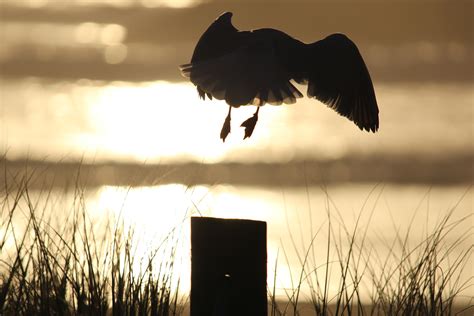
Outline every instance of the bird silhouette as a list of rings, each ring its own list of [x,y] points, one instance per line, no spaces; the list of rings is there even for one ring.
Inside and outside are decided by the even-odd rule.
[[[376,132],[379,128],[378,107],[372,82],[368,70],[356,45],[345,34],[332,34],[323,39],[310,44],[306,44],[276,29],[267,28],[248,31],[239,31],[231,24],[232,12],[226,12],[221,15],[211,24],[198,41],[190,63],[179,66],[181,71],[196,86],[200,98],[225,100],[230,107],[219,137],[224,141],[230,132],[231,109],[244,105],[257,105],[255,114],[240,125],[246,129],[244,139],[251,136],[257,122],[260,107],[268,103],[274,105],[295,103],[297,99],[303,97],[302,93],[295,87],[292,81],[302,84],[307,84],[307,97],[319,100],[343,116],[354,122],[361,130]]]

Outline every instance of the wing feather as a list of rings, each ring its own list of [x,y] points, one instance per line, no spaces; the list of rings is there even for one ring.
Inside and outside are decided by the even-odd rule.
[[[379,129],[378,107],[372,82],[366,66],[355,44],[343,34],[333,34],[322,40],[308,45],[308,52],[307,61],[308,67],[306,78],[298,79],[301,81],[308,80],[308,88],[307,93],[309,97],[315,98],[326,104],[340,114],[351,120],[361,129],[374,132]]]

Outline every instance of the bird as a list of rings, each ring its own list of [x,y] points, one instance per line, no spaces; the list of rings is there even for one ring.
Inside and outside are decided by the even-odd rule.
[[[335,33],[312,43],[305,43],[279,30],[267,28],[245,31],[240,31],[232,25],[233,12],[225,12],[214,21],[201,36],[196,45],[190,63],[179,66],[182,75],[190,80],[197,88],[200,99],[211,99],[225,100],[229,109],[220,133],[220,137],[224,143],[230,131],[231,109],[253,104],[257,106],[255,113],[240,125],[245,128],[244,139],[251,137],[257,123],[260,107],[266,104],[276,105],[294,103],[303,96],[294,83],[307,85],[307,97],[316,99],[350,120],[361,130],[376,133],[379,128],[379,111],[372,81],[366,65],[355,43],[344,34]]]

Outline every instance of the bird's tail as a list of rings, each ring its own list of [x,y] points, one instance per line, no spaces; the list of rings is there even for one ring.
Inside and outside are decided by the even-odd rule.
[[[219,100],[225,100],[228,104],[236,107],[249,104],[258,105],[263,105],[267,103],[277,105],[284,103],[288,104],[295,103],[297,98],[301,98],[302,94],[298,90],[281,72],[275,65],[275,61],[266,59],[260,54],[251,54],[245,51],[239,50],[239,51],[223,56],[219,58],[186,64],[180,67],[182,75],[188,78],[197,86],[199,94],[203,97],[205,93],[210,98],[212,97]]]

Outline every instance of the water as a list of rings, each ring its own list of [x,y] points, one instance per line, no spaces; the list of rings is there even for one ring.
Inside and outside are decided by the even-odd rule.
[[[354,253],[369,262],[370,270],[388,272],[397,265],[401,251],[396,241],[409,232],[404,248],[413,249],[424,242],[449,212],[455,209],[448,223],[453,223],[464,217],[469,216],[441,240],[440,254],[455,243],[457,238],[465,236],[472,227],[472,191],[464,186],[447,187],[352,184],[322,187],[290,188],[253,187],[224,185],[187,187],[179,184],[137,188],[104,186],[96,189],[86,189],[82,194],[85,203],[79,208],[86,210],[88,221],[92,222],[99,241],[105,223],[122,221],[135,232],[133,238],[134,268],[139,270],[152,249],[162,243],[174,228],[176,232],[178,249],[175,269],[179,277],[182,294],[188,293],[190,286],[190,249],[189,216],[208,216],[224,218],[242,218],[266,221],[268,232],[268,286],[273,289],[275,272],[277,295],[282,297],[297,284],[305,256],[312,242],[314,247],[305,266],[306,274],[316,268],[321,282],[325,269],[329,221],[332,226],[330,263],[331,279],[330,296],[337,294],[339,272],[337,249],[347,254],[350,241],[344,230],[350,235],[355,231],[356,245]],[[38,212],[46,211],[45,220],[60,231],[71,222],[74,211],[75,193],[54,188],[49,196],[46,191],[31,191],[30,197]],[[469,237],[450,253],[441,266],[447,268],[471,243]],[[23,200],[20,207],[23,211],[15,215],[16,232],[19,236],[29,214]],[[361,287],[362,298],[368,301],[368,295],[373,289],[369,269]],[[460,280],[467,280],[472,274],[473,261],[469,258]],[[303,281],[302,299],[309,298],[309,285]],[[9,239],[4,249],[14,248],[13,239]],[[381,264],[386,258],[391,258],[386,265]],[[472,295],[472,288],[463,294]]]
[[[472,154],[473,92],[469,83],[423,83],[375,84],[380,111],[380,131],[376,134],[361,132],[349,121],[317,101],[304,99],[290,106],[265,106],[260,113],[260,118],[254,134],[250,139],[243,141],[243,129],[238,125],[253,113],[254,107],[242,107],[233,111],[232,132],[224,145],[218,137],[227,110],[226,105],[219,101],[205,102],[198,99],[192,84],[159,82],[136,83],[91,81],[83,79],[75,81],[51,81],[33,78],[23,79],[0,79],[1,92],[0,115],[0,148],[7,152],[9,158],[25,157],[54,160],[93,157],[96,161],[111,160],[143,162],[157,162],[190,160],[208,162],[237,161],[286,161],[302,157],[337,159],[345,157],[386,155],[394,157],[409,155],[422,159],[432,157],[452,157]]]
[[[232,133],[224,145],[217,136],[228,108],[221,102],[201,102],[191,85],[162,82],[135,83],[82,80],[60,82],[34,78],[5,79],[1,80],[2,93],[0,113],[1,145],[8,159],[28,157],[58,166],[60,160],[115,161],[142,163],[197,161],[212,163],[235,161],[246,162],[285,162],[295,158],[339,160],[375,156],[391,157],[408,156],[422,161],[436,155],[451,159],[472,153],[472,92],[468,84],[380,84],[376,87],[381,113],[381,128],[378,134],[360,133],[353,124],[316,101],[304,99],[293,105],[263,108],[256,130],[251,139],[242,141],[243,132],[237,125],[253,112],[253,108],[240,108],[234,111]],[[268,223],[268,272],[272,275],[278,252],[277,287],[281,296],[292,285],[302,266],[297,254],[301,257],[318,229],[316,258],[318,263],[324,262],[327,237],[327,209],[336,223],[344,222],[350,232],[358,215],[362,211],[361,227],[368,227],[366,245],[376,248],[380,255],[388,253],[388,247],[395,238],[397,229],[408,230],[408,220],[414,216],[409,242],[413,245],[418,244],[429,229],[456,204],[470,184],[433,186],[429,183],[406,186],[374,183],[341,183],[327,187],[277,187],[235,186],[223,183],[212,186],[197,186],[188,188],[181,184],[174,184],[132,188],[109,186],[88,189],[85,206],[97,222],[106,221],[111,215],[121,215],[126,225],[136,226],[138,245],[154,244],[174,227],[182,227],[180,254],[184,257],[180,275],[189,275],[188,217],[194,215],[263,220]],[[456,210],[456,219],[472,213],[472,191],[468,192]],[[66,204],[72,201],[71,193],[65,194],[59,188],[53,195],[53,199]],[[470,217],[458,232],[463,232],[473,223]],[[189,288],[188,278],[183,278],[183,292]],[[61,213],[63,208],[50,208],[51,216],[56,212]],[[463,276],[467,279],[472,271],[467,270]],[[472,172],[467,164],[466,172]],[[454,235],[446,243],[458,237]],[[40,191],[36,191],[41,202]]]
[[[375,134],[360,132],[354,124],[315,100],[300,99],[297,104],[285,106],[266,106],[260,110],[259,121],[252,137],[243,141],[243,129],[238,126],[256,110],[251,106],[233,110],[231,134],[223,144],[218,136],[228,108],[221,102],[199,100],[193,85],[184,82],[152,81],[156,77],[177,79],[177,64],[187,61],[199,32],[195,25],[205,26],[216,7],[204,6],[184,11],[148,10],[144,8],[166,5],[168,1],[124,1],[123,9],[135,4],[134,16],[77,1],[85,11],[48,10],[53,1],[25,1],[25,5],[39,9],[22,18],[22,6],[5,7],[5,21],[0,22],[3,44],[0,48],[0,61],[5,75],[0,75],[0,150],[8,161],[26,159],[44,162],[47,172],[61,174],[65,162],[105,163],[116,162],[143,165],[191,162],[215,164],[245,163],[260,180],[270,176],[258,169],[257,163],[264,162],[279,166],[296,161],[331,161],[343,175],[362,165],[352,162],[363,161],[363,181],[358,182],[332,174],[331,170],[319,170],[330,184],[314,181],[302,172],[297,186],[282,182],[260,187],[250,181],[243,185],[230,182],[188,187],[182,183],[160,184],[159,178],[126,187],[104,182],[84,190],[84,206],[96,228],[111,219],[121,218],[127,226],[134,227],[138,257],[161,241],[172,228],[178,228],[181,282],[183,294],[189,289],[189,219],[191,215],[262,220],[268,223],[268,284],[272,288],[274,268],[278,256],[277,289],[279,296],[296,283],[302,266],[300,261],[314,236],[315,251],[309,256],[314,268],[326,261],[329,215],[336,235],[331,238],[343,250],[348,248],[344,227],[351,233],[360,214],[356,238],[361,244],[367,227],[362,258],[368,258],[376,272],[381,270],[379,259],[387,257],[394,240],[409,230],[408,243],[415,248],[455,204],[452,222],[472,214],[473,101],[474,97],[470,74],[471,50],[466,24],[455,14],[445,19],[432,18],[429,8],[447,7],[463,11],[443,3],[425,4],[415,10],[407,3],[398,4],[408,19],[419,26],[394,35],[390,23],[378,23],[377,18],[392,19],[400,28],[398,10],[391,18],[384,5],[360,18],[363,11],[344,5],[348,13],[344,19],[320,20],[309,28],[306,19],[294,18],[299,15],[334,16],[342,7],[319,3],[317,9],[274,7],[272,13],[266,4],[256,5],[253,23],[247,6],[236,6],[236,22],[243,26],[265,26],[261,16],[276,17],[268,25],[277,23],[307,40],[314,40],[315,30],[333,33],[335,20],[338,30],[349,32],[356,38],[373,76],[380,113],[380,131]],[[61,187],[53,187],[49,196],[37,186],[30,195],[58,226],[74,212],[74,193]],[[446,248],[473,227],[472,215],[442,241]],[[176,23],[175,17],[196,18],[191,24],[169,29],[167,23]],[[460,280],[472,278],[474,264],[470,258]],[[24,204],[14,224],[20,231],[27,208]],[[473,244],[469,238],[453,253],[454,257]],[[203,1],[179,1],[183,7]],[[330,261],[337,260],[336,252],[331,252]],[[117,77],[135,81],[111,81]],[[443,32],[433,32],[433,27],[443,28]],[[395,178],[404,185],[389,182]],[[119,175],[109,169],[112,178]],[[474,295],[471,287],[465,294]],[[309,293],[304,285],[303,296]],[[334,265],[333,275],[339,275]]]

